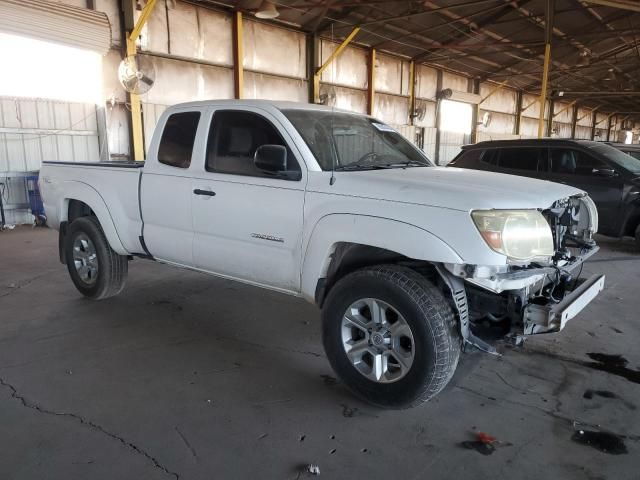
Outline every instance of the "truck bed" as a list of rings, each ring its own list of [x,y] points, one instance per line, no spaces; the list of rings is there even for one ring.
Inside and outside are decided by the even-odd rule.
[[[101,225],[115,251],[120,254],[144,254],[139,238],[141,232],[142,222],[139,204],[139,189],[143,162],[51,162],[45,161],[40,172],[40,187],[48,223],[52,228],[59,229],[60,223],[68,220],[69,204],[71,200],[81,199],[91,203],[90,207],[103,213],[100,218],[109,218],[112,223]]]

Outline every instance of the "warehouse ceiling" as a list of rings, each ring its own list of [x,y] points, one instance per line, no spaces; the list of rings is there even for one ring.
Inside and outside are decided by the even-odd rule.
[[[337,41],[344,39],[356,25],[362,27],[354,42],[409,58],[421,63],[439,66],[483,81],[488,80],[508,85],[532,93],[540,92],[544,57],[547,0],[426,0],[420,1],[348,0],[278,0],[272,2],[279,14],[277,20]],[[565,99],[579,99],[582,105],[598,106],[619,112],[640,112],[640,2],[628,0],[554,0],[549,89],[555,97],[562,94]],[[258,11],[263,2],[259,0],[239,0],[220,2],[250,13]]]

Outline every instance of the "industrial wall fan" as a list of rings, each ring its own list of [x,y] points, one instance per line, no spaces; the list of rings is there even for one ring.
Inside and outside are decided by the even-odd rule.
[[[139,95],[143,94],[149,91],[153,85],[155,80],[155,69],[153,63],[148,57],[140,55],[131,55],[121,61],[118,70],[118,77],[121,84],[127,92]]]

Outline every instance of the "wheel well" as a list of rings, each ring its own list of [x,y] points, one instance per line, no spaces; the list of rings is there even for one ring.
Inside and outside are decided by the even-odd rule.
[[[316,303],[321,307],[327,294],[331,289],[341,278],[350,273],[361,268],[381,264],[404,264],[421,272],[426,269],[433,270],[433,267],[427,262],[415,260],[393,251],[368,245],[345,242],[339,242],[331,256],[331,260],[327,270],[326,276],[318,281],[315,295]]]
[[[77,218],[85,216],[95,216],[95,214],[91,208],[85,203],[79,200],[71,199],[68,206],[68,214],[67,219],[69,224]]]

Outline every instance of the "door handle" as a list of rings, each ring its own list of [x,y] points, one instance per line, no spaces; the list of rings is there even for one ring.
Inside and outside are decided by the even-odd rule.
[[[193,192],[194,194],[199,195],[211,196],[215,196],[217,194],[214,192],[209,190],[199,189],[194,189]]]

